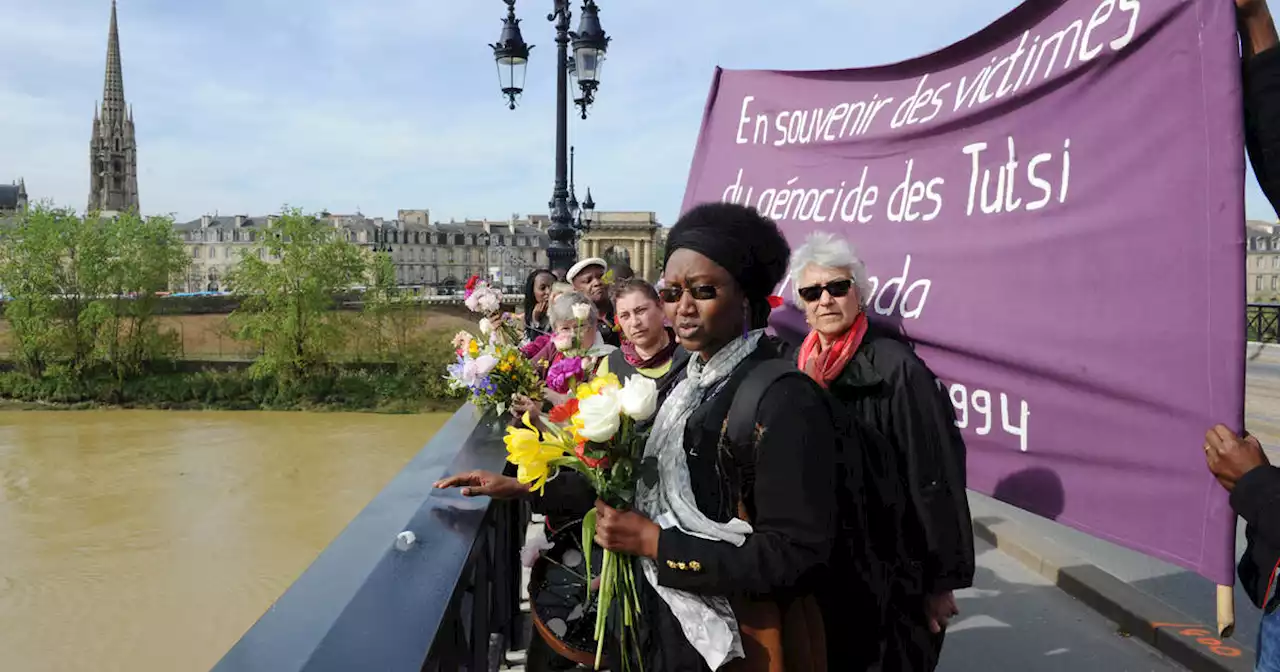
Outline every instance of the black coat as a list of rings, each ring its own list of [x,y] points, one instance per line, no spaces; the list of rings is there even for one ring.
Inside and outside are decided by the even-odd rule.
[[[908,345],[874,328],[870,330],[853,359],[828,389],[856,417],[879,432],[899,453],[901,472],[907,476],[908,495],[919,517],[924,536],[920,583],[927,594],[971,587],[975,568],[972,526],[966,494],[966,451],[948,395],[940,388],[936,376]]]
[[[1280,48],[1271,48],[1244,61],[1242,82],[1244,91],[1244,121],[1245,141],[1251,163],[1261,188],[1276,211],[1280,213]]]
[[[972,525],[966,494],[966,448],[954,418],[954,409],[935,375],[907,344],[873,324],[848,366],[828,387],[833,396],[844,405],[851,416],[878,432],[896,452],[897,472],[905,481],[907,509],[900,548],[908,557],[895,564],[896,576],[892,579],[888,619],[882,632],[885,643],[883,670],[926,671],[936,668],[942,638],[929,632],[923,609],[925,595],[971,587],[975,568]]]
[[[975,564],[972,527],[966,493],[966,451],[962,436],[955,424],[953,407],[934,374],[915,353],[911,346],[873,324],[852,360],[828,389],[853,418],[881,434],[898,453],[899,473],[906,475],[910,504],[920,525],[916,532],[905,535],[920,547],[910,550],[919,557],[918,576],[910,581],[927,594],[971,587]],[[792,360],[798,355],[798,348],[783,346]]]
[[[1238,569],[1242,584],[1255,605],[1261,608],[1268,596],[1267,589],[1273,587],[1280,564],[1280,467],[1263,466],[1251,470],[1238,481],[1230,497],[1231,506],[1247,523],[1246,531],[1248,546],[1240,561]]]
[[[837,518],[835,471],[837,440],[822,391],[808,380],[786,377],[773,385],[761,401],[756,423],[761,428],[754,451],[752,474],[743,486],[742,498],[754,529],[742,546],[692,537],[671,528],[661,533],[656,561],[660,585],[700,594],[785,600],[819,592],[830,583],[829,555]],[[725,419],[735,391],[749,367],[744,365],[702,403],[687,422],[684,440],[694,497],[699,510],[714,521],[726,522],[737,513],[739,474],[733,471],[734,460],[723,437]],[[640,587],[647,628],[642,640],[646,672],[702,672],[706,666],[684,636],[676,619],[647,583]],[[776,357],[778,353],[765,342],[747,361]],[[832,659],[830,670],[851,669]],[[823,609],[828,628],[837,624]]]
[[[1249,157],[1260,186],[1275,210],[1280,213],[1280,48],[1271,48],[1245,60],[1243,70],[1245,139]],[[1231,497],[1232,508],[1246,520],[1248,545],[1238,567],[1242,584],[1256,605],[1261,607],[1280,561],[1280,476],[1276,468],[1251,472],[1238,483]]]

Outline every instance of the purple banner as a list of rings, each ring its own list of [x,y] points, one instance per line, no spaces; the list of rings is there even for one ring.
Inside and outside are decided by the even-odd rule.
[[[719,199],[752,205],[781,224],[794,246],[813,230],[835,231],[850,238],[873,277],[872,317],[899,323],[949,390],[968,445],[969,487],[1097,536],[1178,564],[1220,583],[1233,583],[1234,520],[1223,492],[1204,467],[1203,434],[1214,422],[1242,423],[1244,358],[1243,165],[1239,70],[1233,3],[1224,0],[1032,0],[964,42],[916,60],[870,69],[800,72],[716,70],[683,207]],[[777,318],[804,329],[793,306]]]

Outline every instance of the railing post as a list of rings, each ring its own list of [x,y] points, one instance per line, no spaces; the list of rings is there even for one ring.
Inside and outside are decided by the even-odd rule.
[[[470,641],[471,649],[469,671],[476,672],[487,671],[489,667],[489,635],[491,631],[492,603],[490,599],[494,545],[493,522],[495,510],[491,507],[490,514],[491,521],[481,532],[473,561]]]

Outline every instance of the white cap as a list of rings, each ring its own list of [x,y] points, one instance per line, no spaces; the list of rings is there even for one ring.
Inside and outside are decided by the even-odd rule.
[[[587,268],[593,266],[598,266],[603,269],[607,269],[608,265],[607,261],[601,258],[592,257],[581,260],[572,266],[568,271],[566,275],[566,280],[571,284],[577,275]]]

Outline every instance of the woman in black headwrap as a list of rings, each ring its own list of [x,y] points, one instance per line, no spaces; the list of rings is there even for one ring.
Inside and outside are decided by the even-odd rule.
[[[635,511],[617,511],[598,501],[597,542],[605,548],[636,556],[644,623],[641,643],[646,671],[759,670],[852,670],[858,666],[837,653],[828,658],[826,627],[832,626],[815,595],[828,590],[832,581],[831,552],[841,518],[837,506],[837,434],[824,391],[802,374],[782,376],[765,391],[755,412],[755,435],[746,446],[732,446],[725,436],[726,419],[736,391],[752,368],[778,355],[762,332],[769,312],[769,296],[787,269],[789,246],[775,224],[747,207],[720,203],[698,206],[683,216],[669,233],[661,295],[669,319],[691,357],[684,376],[662,404],[645,448],[645,460],[657,462],[658,482],[639,485]],[[845,613],[841,638],[857,637],[851,614]]]

